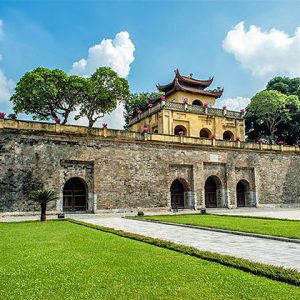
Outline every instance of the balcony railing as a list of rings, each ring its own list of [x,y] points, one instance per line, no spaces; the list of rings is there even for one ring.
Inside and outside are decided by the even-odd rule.
[[[243,119],[245,113],[234,111],[226,110],[215,108],[201,106],[184,104],[175,102],[167,102],[161,101],[154,106],[137,115],[129,121],[129,125],[132,125],[136,123],[140,120],[145,118],[159,111],[164,108],[170,110],[184,112],[188,112],[202,115],[217,116],[221,117],[223,116],[227,118],[238,119]]]

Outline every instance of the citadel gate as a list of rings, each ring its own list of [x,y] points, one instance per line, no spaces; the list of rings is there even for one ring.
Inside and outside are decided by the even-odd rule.
[[[217,206],[217,198],[216,187],[216,183],[213,177],[211,176],[206,180],[205,185],[205,206],[208,208],[216,208]]]
[[[171,207],[174,208],[184,208],[184,194],[185,190],[183,185],[181,181],[178,179],[177,179],[173,181],[173,182],[170,189],[171,195]]]
[[[81,178],[70,178],[65,184],[63,190],[63,211],[86,211],[87,209],[87,189],[86,185]]]

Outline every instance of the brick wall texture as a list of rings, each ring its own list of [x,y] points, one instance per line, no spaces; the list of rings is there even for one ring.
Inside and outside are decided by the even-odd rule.
[[[116,138],[99,138],[58,134],[51,135],[37,132],[24,132],[16,130],[5,130],[0,135],[0,212],[29,211],[38,209],[37,205],[27,200],[29,192],[40,187],[56,190],[60,196],[60,200],[49,205],[50,210],[63,211],[63,188],[67,180],[73,177],[81,178],[87,187],[87,211],[94,212],[102,210],[159,209],[168,209],[171,205],[170,187],[173,181],[178,178],[183,182],[189,208],[200,208],[205,206],[205,181],[210,176],[215,177],[217,188],[218,206],[233,208],[237,206],[236,185],[240,179],[247,183],[246,206],[300,206],[300,153],[284,153],[268,151],[233,149],[225,149],[209,146],[199,146],[138,140],[127,140]]]

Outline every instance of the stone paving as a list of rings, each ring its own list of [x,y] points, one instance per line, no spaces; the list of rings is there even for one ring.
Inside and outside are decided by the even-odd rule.
[[[118,217],[108,217],[106,218],[89,215],[72,215],[73,218],[97,225],[104,226],[155,238],[171,241],[176,243],[194,247],[198,249],[208,251],[220,253],[247,259],[253,261],[280,266],[296,269],[300,271],[300,244],[286,242],[260,238],[234,235],[232,234],[216,232],[211,232],[204,230],[154,223],[145,222],[136,220],[126,219]]]

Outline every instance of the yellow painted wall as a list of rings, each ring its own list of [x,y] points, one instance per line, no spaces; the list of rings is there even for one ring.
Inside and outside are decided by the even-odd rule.
[[[215,97],[202,95],[179,91],[177,91],[173,93],[166,97],[166,101],[181,103],[183,99],[187,99],[188,100],[188,104],[192,105],[192,102],[195,100],[199,100],[204,104],[206,101],[209,105],[209,107],[215,107],[216,101]]]
[[[168,134],[174,134],[174,128],[178,125],[184,126],[187,130],[187,135],[194,137],[200,137],[200,130],[204,128],[208,129],[211,134],[215,134],[217,139],[223,139],[223,133],[228,130],[232,132],[234,136],[234,140],[236,137],[240,137],[241,141],[245,139],[244,128],[244,120],[226,118],[225,117],[202,115],[186,112],[180,112],[164,110],[164,118],[165,128],[168,130],[163,133]],[[166,118],[167,115],[171,116],[171,118]]]
[[[149,117],[143,119],[136,123],[131,126],[130,125],[130,130],[137,132],[142,132],[144,127],[147,127],[149,130],[149,132],[155,132],[155,130],[158,130],[158,133],[160,133],[164,132],[162,124],[163,124],[162,117],[163,113],[162,111],[158,111],[160,112],[154,114]]]
[[[235,140],[238,136],[242,142],[245,138],[245,127],[244,120],[227,118],[226,116],[217,116],[201,115],[193,113],[187,112],[181,112],[165,109],[149,117],[144,119],[130,127],[132,131],[142,132],[145,125],[149,128],[149,132],[154,132],[155,128],[160,133],[174,135],[174,129],[177,125],[181,125],[185,127],[187,131],[187,135],[193,137],[200,137],[200,130],[204,128],[209,130],[210,134],[215,134],[216,139],[223,139],[223,133],[228,130],[233,133],[233,137]]]

